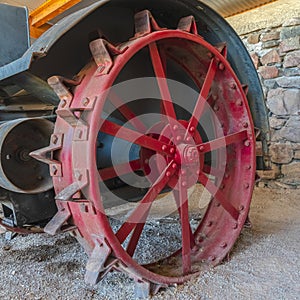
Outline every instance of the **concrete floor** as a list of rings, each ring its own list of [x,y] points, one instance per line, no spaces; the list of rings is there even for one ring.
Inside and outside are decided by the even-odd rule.
[[[257,188],[254,194],[250,216],[253,224],[253,229],[244,229],[231,255],[231,259],[184,284],[176,287],[170,287],[156,295],[153,299],[195,299],[199,300],[210,299],[217,300],[232,299],[245,300],[252,299],[285,300],[300,299],[300,206],[300,189],[292,190]],[[123,274],[110,273],[101,283],[94,287],[87,286],[83,279],[87,257],[74,239],[67,235],[61,235],[54,237],[49,237],[45,235],[33,235],[25,237],[19,236],[11,242],[7,242],[0,236],[0,299],[64,299],[80,300],[85,299],[134,299],[134,283]],[[153,246],[155,241],[149,239],[145,247]],[[166,227],[165,233],[166,241],[171,233]]]

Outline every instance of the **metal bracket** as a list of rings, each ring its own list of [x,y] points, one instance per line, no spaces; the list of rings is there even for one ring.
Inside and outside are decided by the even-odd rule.
[[[186,16],[188,17],[181,18],[178,25],[177,29],[180,30],[191,33],[197,35],[198,35],[197,25],[195,20],[194,16]]]
[[[249,86],[245,84],[243,84],[242,87],[245,95],[247,96],[247,95],[249,91]]]
[[[107,75],[113,66],[113,61],[112,56],[122,54],[127,48],[121,50],[116,47],[105,40],[100,38],[93,41],[89,44],[91,52],[97,66],[98,66],[97,71],[97,75]]]
[[[73,141],[86,141],[88,140],[89,128],[85,121],[84,122],[81,118],[77,118],[72,110],[68,108],[64,109],[59,109],[56,111],[57,115],[70,125],[70,126],[74,128],[74,134]]]
[[[165,29],[161,28],[157,23],[150,11],[146,10],[136,13],[134,18],[135,24],[135,34],[134,38],[138,38],[145,35],[149,34],[154,31],[160,31]]]
[[[88,184],[88,170],[83,170],[75,169],[74,172],[74,176],[76,180],[76,181],[71,184],[61,191],[55,198],[57,200],[63,201],[67,201],[71,199],[73,195],[80,191],[83,188]]]
[[[136,298],[143,299],[148,298],[149,296],[157,294],[160,289],[164,287],[166,287],[166,285],[158,284],[147,281],[141,280],[135,280],[135,290],[134,288]]]
[[[225,58],[227,58],[228,49],[227,48],[227,43],[225,42],[217,44],[216,43],[215,47],[221,55]]]
[[[52,134],[50,141],[50,145],[47,147],[40,149],[34,151],[30,153],[30,156],[41,162],[48,164],[50,168],[50,175],[53,177],[61,177],[62,175],[62,169],[61,164],[60,162],[53,159],[53,152],[62,148],[63,140],[63,134]],[[50,159],[47,154],[49,154],[50,152]]]
[[[70,83],[71,81],[64,78],[60,76],[52,76],[47,81],[49,85],[54,91],[60,99],[62,103],[66,103],[66,102],[70,103],[72,101],[73,97],[72,93],[69,90],[65,85],[65,84],[63,83],[68,82]]]
[[[88,261],[86,268],[85,281],[88,284],[94,285],[98,283],[101,279],[102,278],[101,274],[106,270],[105,264],[107,261],[112,251],[110,247],[106,241],[104,237],[95,236],[95,246]]]
[[[71,216],[71,211],[70,211],[67,203],[62,203],[64,202],[57,201],[56,203],[58,208],[58,212],[56,214],[45,227],[44,230],[44,232],[50,234],[50,235],[54,235],[58,233],[63,225]]]

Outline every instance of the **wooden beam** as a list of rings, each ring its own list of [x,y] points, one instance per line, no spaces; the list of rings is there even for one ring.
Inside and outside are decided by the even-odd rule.
[[[35,39],[39,37],[46,31],[50,28],[52,27],[52,26],[48,24],[46,24],[42,25],[42,26],[38,28],[33,26],[30,26],[30,36]]]
[[[30,13],[29,19],[29,23],[31,28],[31,32],[36,36],[38,36],[46,30],[47,26],[43,28],[43,25],[46,25],[46,23],[58,15],[62,13],[81,1],[82,0],[47,0],[46,2]]]

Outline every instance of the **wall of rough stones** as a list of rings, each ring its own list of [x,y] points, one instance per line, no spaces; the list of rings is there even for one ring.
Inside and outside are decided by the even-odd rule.
[[[271,131],[271,141],[269,147],[273,170],[276,175],[276,182],[267,182],[270,185],[287,188],[300,188],[300,17],[287,20],[279,26],[264,28],[240,35],[243,41],[250,53],[261,80],[268,109]]]

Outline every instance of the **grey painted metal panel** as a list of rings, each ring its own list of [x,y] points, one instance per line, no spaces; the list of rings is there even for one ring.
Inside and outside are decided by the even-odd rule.
[[[0,4],[0,46],[0,67],[14,61],[22,56],[29,47],[28,20],[28,10],[24,7],[16,7],[4,4]]]

